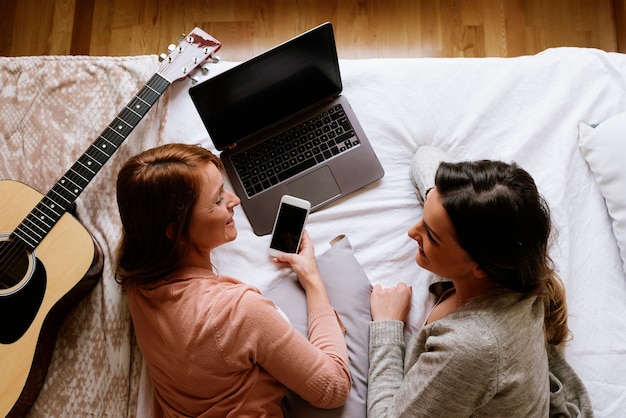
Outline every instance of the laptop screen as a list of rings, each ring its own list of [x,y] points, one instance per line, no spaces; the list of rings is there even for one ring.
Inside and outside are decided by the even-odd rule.
[[[342,87],[332,26],[330,23],[325,23],[233,68],[189,89],[189,93],[216,148],[222,150],[258,131],[274,125],[288,117],[337,95],[341,92]]]

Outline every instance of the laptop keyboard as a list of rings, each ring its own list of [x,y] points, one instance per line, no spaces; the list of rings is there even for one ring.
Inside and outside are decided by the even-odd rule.
[[[337,105],[332,108],[282,133],[239,154],[233,156],[232,161],[248,196],[251,197],[320,163],[361,144],[360,143],[341,105]]]

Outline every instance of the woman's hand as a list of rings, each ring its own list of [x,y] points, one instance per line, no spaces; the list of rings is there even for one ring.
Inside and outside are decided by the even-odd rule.
[[[330,304],[325,287],[318,270],[315,257],[314,246],[306,230],[305,230],[302,237],[299,251],[297,254],[283,253],[273,259],[274,262],[278,264],[289,265],[296,274],[299,281],[306,293],[308,306],[310,310],[318,306]]]
[[[371,295],[371,313],[373,321],[394,320],[405,321],[410,309],[412,293],[412,288],[401,281],[395,287],[387,288],[383,288],[378,284],[374,286]]]
[[[289,265],[298,277],[298,279],[305,290],[307,290],[307,285],[314,283],[321,282],[321,278],[318,271],[315,257],[314,246],[306,230],[304,230],[302,237],[298,254],[283,253],[273,259],[274,262],[278,264]]]

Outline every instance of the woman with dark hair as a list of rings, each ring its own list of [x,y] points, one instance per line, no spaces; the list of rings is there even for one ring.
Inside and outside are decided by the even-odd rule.
[[[117,181],[117,200],[123,227],[116,277],[126,294],[136,337],[154,388],[154,415],[217,417],[259,416],[282,417],[281,402],[288,387],[318,408],[333,408],[342,405],[348,397],[351,385],[343,325],[330,303],[316,264],[312,242],[305,232],[299,254],[281,254],[274,262],[291,266],[306,293],[309,324],[309,341],[297,332],[283,317],[274,304],[253,287],[233,278],[216,273],[211,263],[211,250],[235,239],[238,232],[232,215],[240,199],[224,187],[221,161],[209,151],[199,146],[170,144],[142,152],[128,160],[119,173]]]
[[[379,418],[389,417],[550,416],[589,416],[593,415],[584,386],[556,349],[569,338],[564,286],[556,274],[548,252],[551,229],[549,209],[530,175],[516,164],[486,160],[482,161],[438,164],[433,187],[427,187],[428,179],[415,178],[416,168],[412,170],[418,195],[424,203],[423,218],[407,232],[418,244],[416,263],[435,274],[431,290],[438,298],[420,330],[405,346],[402,326],[410,308],[411,288],[403,283],[387,290],[375,285],[371,296],[370,359],[368,398],[368,416]],[[419,165],[425,156],[434,152],[426,149],[418,152],[412,163]]]

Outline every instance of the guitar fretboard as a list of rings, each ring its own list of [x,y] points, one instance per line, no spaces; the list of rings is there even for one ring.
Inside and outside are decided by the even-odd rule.
[[[32,252],[87,186],[95,176],[161,96],[171,83],[157,72],[141,89],[82,155],[52,188],[13,232],[9,238],[20,241]]]

